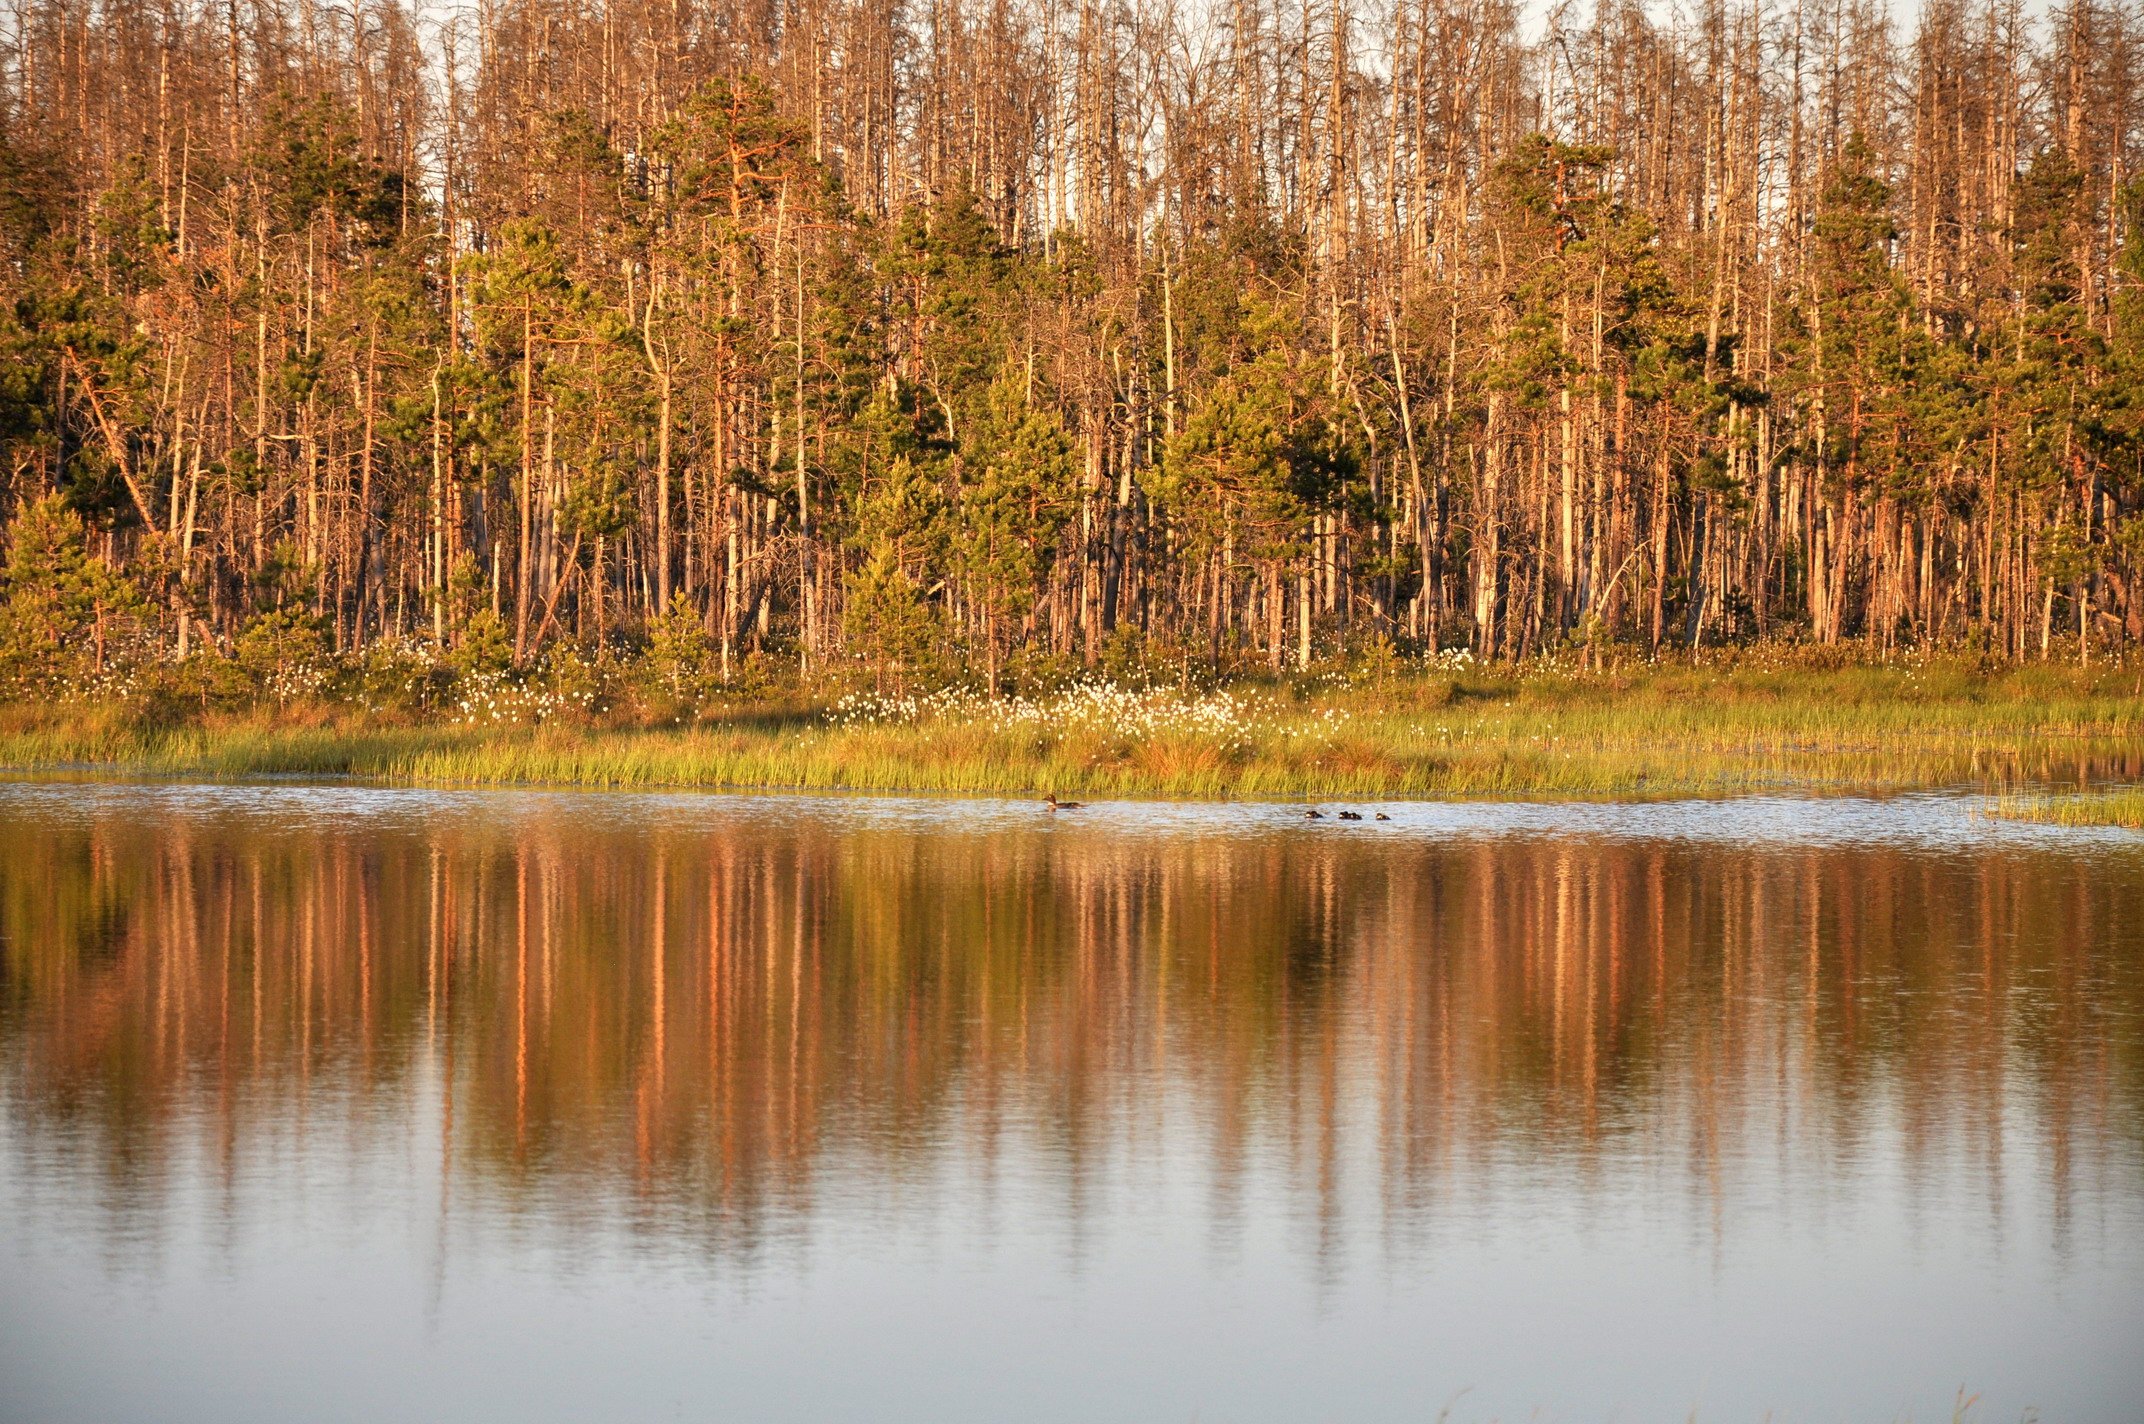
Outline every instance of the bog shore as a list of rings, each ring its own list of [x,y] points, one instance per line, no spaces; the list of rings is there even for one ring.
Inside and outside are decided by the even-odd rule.
[[[207,778],[327,774],[414,785],[777,789],[1209,799],[1499,797],[1637,799],[1778,792],[1865,794],[1972,785],[1998,794],[2005,813],[2073,823],[2144,824],[2144,797],[2122,785],[2144,779],[2144,705],[2137,668],[1991,664],[1938,658],[1820,668],[1750,657],[1728,667],[1651,663],[1592,673],[1566,667],[1430,669],[1198,686],[1081,683],[1031,695],[987,697],[971,691],[715,697],[689,709],[554,695],[532,685],[506,686],[432,710],[385,709],[331,699],[147,715],[124,704],[70,699],[0,708],[0,765],[19,773],[81,772]]]

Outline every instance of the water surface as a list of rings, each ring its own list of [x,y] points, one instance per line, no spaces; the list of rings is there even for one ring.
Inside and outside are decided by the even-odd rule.
[[[1026,804],[885,799],[444,793],[307,786],[184,786],[0,784],[0,1420],[1434,1420],[1949,1420],[1962,1389],[1975,1419],[2135,1420],[2144,1384],[2144,838],[1987,822],[1969,799],[1761,800],[1643,806],[1394,805],[1389,823],[1308,823],[1291,807],[1104,806],[1054,819]]]

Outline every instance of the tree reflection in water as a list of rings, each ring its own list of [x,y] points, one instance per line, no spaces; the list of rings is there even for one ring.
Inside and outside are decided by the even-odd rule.
[[[1871,846],[1748,846],[1587,838],[1366,839],[1298,833],[1126,837],[1103,827],[856,824],[834,817],[590,818],[577,798],[549,798],[497,818],[475,809],[333,822],[253,812],[0,819],[0,1065],[19,1136],[96,1154],[99,1201],[117,1215],[154,1218],[172,1154],[199,1155],[231,1174],[290,1134],[362,1134],[436,1093],[443,1192],[495,1209],[602,1204],[719,1254],[749,1250],[809,1210],[828,1162],[880,1185],[891,1211],[950,1164],[987,1177],[1008,1141],[1050,1167],[1057,1214],[1076,1230],[1096,1164],[1166,1149],[1207,1158],[1210,1224],[1226,1238],[1250,1162],[1277,1170],[1322,1247],[1338,1239],[1347,1173],[1371,1173],[1378,1238],[1392,1251],[1433,1227],[1442,1197],[1484,1201],[1544,1175],[1581,1197],[1615,1161],[1648,1162],[1707,1221],[1754,1156],[1790,1190],[1822,1193],[1873,1136],[1895,1141],[1911,1172],[1973,1164],[1992,1203],[2002,1195],[2006,1136],[2029,1130],[2048,1165],[2057,1239],[2074,1193],[2134,1175],[2138,1161],[2144,876],[2136,859],[2028,849],[1949,855]]]

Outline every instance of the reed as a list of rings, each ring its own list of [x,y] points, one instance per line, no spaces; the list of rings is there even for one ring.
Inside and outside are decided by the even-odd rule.
[[[2058,794],[2006,795],[1999,797],[1990,808],[1990,814],[2001,818],[2073,827],[2114,827],[2144,830],[2144,788],[2124,787],[2105,791]]]
[[[1909,667],[1648,669],[1614,675],[1456,672],[1382,679],[1249,685],[1212,692],[1087,686],[1036,698],[849,698],[821,705],[712,707],[686,725],[643,726],[586,718],[503,725],[395,720],[331,708],[213,717],[179,725],[144,724],[96,707],[9,708],[0,713],[0,765],[19,771],[89,770],[168,776],[235,778],[274,774],[346,775],[409,784],[832,789],[1185,798],[1519,796],[1650,798],[1784,789],[1857,791],[2144,778],[2144,707],[2128,674],[1927,664]]]

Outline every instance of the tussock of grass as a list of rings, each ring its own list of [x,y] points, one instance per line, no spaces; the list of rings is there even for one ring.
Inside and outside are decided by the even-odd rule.
[[[1211,798],[1315,795],[1644,797],[1727,794],[1768,789],[1897,790],[1939,785],[2144,776],[2144,708],[2128,674],[2042,668],[1988,672],[1942,664],[1903,668],[1659,668],[1614,675],[1471,673],[1394,679],[1375,686],[1267,686],[1209,695],[1088,689],[1032,701],[951,696],[897,701],[851,700],[818,709],[734,707],[687,726],[398,724],[322,709],[144,728],[101,708],[12,708],[0,713],[0,765],[24,771],[90,767],[147,774],[233,778],[270,774],[339,774],[417,784],[777,788]]]
[[[2118,827],[2144,830],[2144,789],[2135,787],[2102,792],[1999,797],[1989,813],[2000,818],[2076,827]]]

